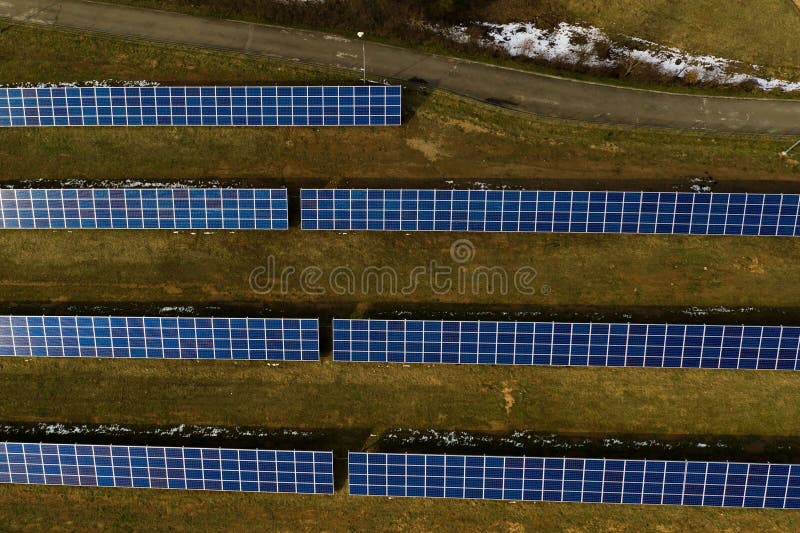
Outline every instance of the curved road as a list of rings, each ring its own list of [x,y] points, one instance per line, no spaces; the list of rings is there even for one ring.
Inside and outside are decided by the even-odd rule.
[[[425,80],[429,85],[467,96],[542,116],[622,124],[746,133],[800,134],[800,100],[750,99],[685,95],[624,88],[560,78],[459,59],[434,55],[386,45],[367,43],[367,68],[369,76],[408,80],[415,78]],[[360,41],[321,33],[243,22],[209,19],[167,12],[76,0],[55,1],[39,0],[0,0],[0,17],[21,21],[133,38],[236,51],[360,71],[362,59]]]

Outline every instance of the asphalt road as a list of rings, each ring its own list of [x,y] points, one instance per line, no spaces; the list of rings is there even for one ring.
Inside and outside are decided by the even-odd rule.
[[[367,70],[370,78],[421,79],[433,86],[467,96],[542,116],[622,124],[743,133],[800,134],[800,101],[696,96],[630,89],[565,79],[367,42]],[[236,51],[360,71],[362,64],[362,45],[359,40],[321,33],[233,21],[209,19],[166,12],[75,0],[58,1],[36,0],[0,0],[0,17],[41,24],[141,39]]]

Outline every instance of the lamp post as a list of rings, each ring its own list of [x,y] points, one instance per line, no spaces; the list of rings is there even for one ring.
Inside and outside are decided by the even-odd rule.
[[[789,152],[790,152],[799,145],[800,145],[800,140],[798,140],[791,146],[786,150],[782,152],[781,151],[781,155],[785,157],[788,156]]]
[[[358,38],[361,40],[362,44],[362,50],[363,66],[362,71],[363,69],[363,82],[366,86],[366,62],[365,47],[365,43],[363,40],[364,32],[359,31],[357,34]]]

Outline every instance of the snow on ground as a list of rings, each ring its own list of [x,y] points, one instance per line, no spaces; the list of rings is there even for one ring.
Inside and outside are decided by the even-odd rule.
[[[92,188],[150,188],[171,189],[202,188],[237,188],[237,184],[216,179],[192,180],[169,182],[147,181],[136,179],[90,180],[78,178],[60,180],[56,181],[38,179],[28,180],[21,180],[16,183],[3,183],[0,187],[5,189],[22,188],[50,188],[54,187],[79,189]]]
[[[207,426],[188,426],[184,424],[170,427],[145,429],[137,429],[126,426],[114,424],[105,425],[77,424],[59,424],[37,423],[27,426],[20,427],[12,423],[0,424],[0,432],[7,435],[11,433],[19,436],[40,434],[66,436],[86,434],[96,436],[113,435],[134,435],[143,436],[148,435],[175,437],[187,439],[202,437],[240,438],[245,437],[271,437],[275,436],[309,438],[315,437],[313,431],[283,429],[275,430],[256,428],[251,428]]]
[[[740,62],[709,55],[694,55],[677,48],[662,46],[657,43],[634,37],[627,37],[627,44],[612,41],[610,37],[597,27],[574,25],[563,22],[553,29],[538,28],[531,23],[515,23],[501,24],[479,23],[487,36],[479,42],[485,46],[498,46],[513,56],[524,56],[559,63],[611,68],[628,65],[643,64],[651,65],[664,74],[700,82],[713,82],[725,85],[737,85],[750,80],[764,90],[800,91],[800,82],[771,79],[745,74],[741,70],[760,70],[760,66],[744,64]],[[455,26],[448,28],[431,28],[457,42],[468,42],[467,26]]]
[[[192,315],[195,311],[194,307],[190,306],[176,306],[174,307],[162,307],[159,312],[159,314],[163,314],[176,313],[176,312],[183,315]]]
[[[25,88],[45,88],[68,87],[155,87],[161,85],[157,82],[142,80],[90,80],[92,81],[80,82],[36,83],[6,84],[0,84],[0,87]]]
[[[705,316],[713,313],[717,314],[728,313],[748,313],[755,312],[757,308],[751,307],[731,308],[727,308],[723,306],[706,308],[696,307],[691,307],[683,310],[682,313],[691,316]]]

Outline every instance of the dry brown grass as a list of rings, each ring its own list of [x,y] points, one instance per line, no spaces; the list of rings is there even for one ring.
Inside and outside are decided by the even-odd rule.
[[[141,530],[144,524],[151,531],[257,531],[310,531],[317,532],[372,531],[405,532],[495,531],[505,533],[523,533],[527,531],[593,531],[678,533],[688,530],[702,532],[737,531],[760,531],[781,533],[800,529],[800,513],[782,510],[732,509],[619,505],[596,505],[420,499],[332,496],[310,496],[80,488],[9,486],[0,486],[0,513],[5,531],[96,531],[103,530],[124,531]]]
[[[293,230],[286,232],[199,232],[129,231],[8,231],[0,234],[0,249],[13,250],[0,265],[0,289],[5,302],[172,302],[180,305],[219,302],[272,302],[411,305],[429,303],[523,305],[541,307],[580,307],[603,306],[621,309],[649,306],[677,307],[704,306],[795,308],[800,294],[794,282],[800,275],[800,241],[789,238],[558,234],[479,234],[354,232],[347,234]],[[536,269],[535,294],[521,294],[512,287],[503,295],[499,283],[492,291],[472,279],[473,269],[481,265],[503,267],[509,274],[509,284],[518,269],[527,265]],[[401,293],[416,266],[428,266],[431,260],[452,268],[452,290],[437,295],[425,277],[410,294]],[[254,269],[266,265],[273,255],[278,272],[289,267],[296,268],[284,292],[279,284],[266,294],[255,293],[248,282]],[[356,276],[355,292],[335,295],[329,276],[339,266],[349,267]],[[397,273],[397,287],[378,290],[374,281],[364,278],[369,267],[392,267]],[[456,265],[450,256],[451,243],[466,236],[477,250],[473,262]],[[323,277],[316,285],[325,290],[317,296],[302,289],[299,273],[310,265],[322,269]],[[458,267],[464,266],[467,280],[460,291],[456,276]]]
[[[5,358],[0,361],[0,421],[92,423],[166,426],[182,424],[317,429],[364,430],[376,433],[389,428],[425,428],[449,430],[506,432],[514,430],[584,434],[747,435],[794,437],[800,435],[800,384],[792,372],[522,367],[476,367],[441,365],[394,365],[322,362],[267,366],[262,362],[71,360]]]

